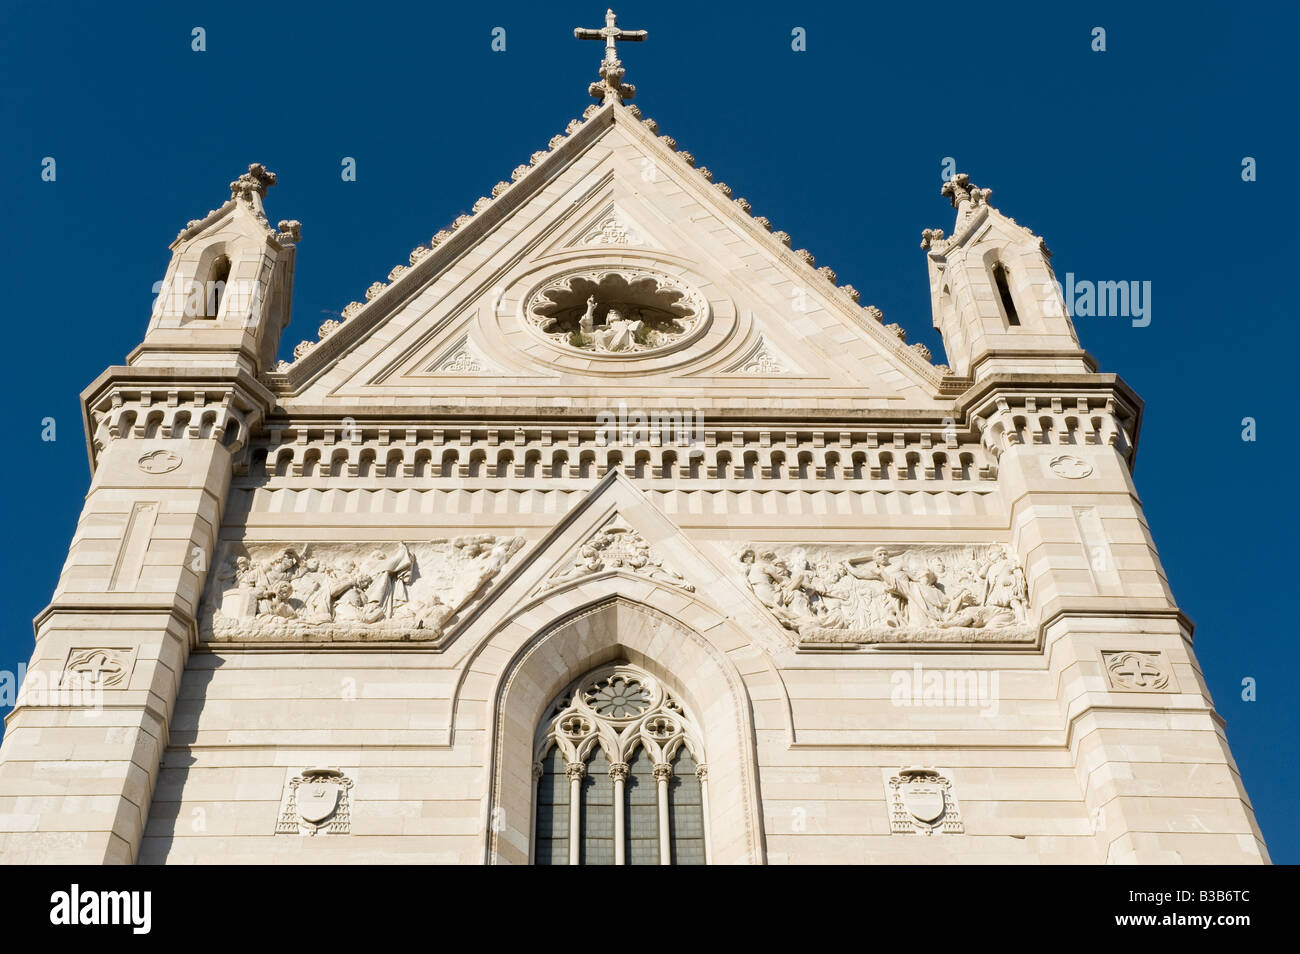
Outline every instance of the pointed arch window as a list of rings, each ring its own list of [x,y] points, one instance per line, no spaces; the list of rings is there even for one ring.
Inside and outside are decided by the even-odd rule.
[[[992,267],[992,275],[1005,320],[1009,326],[1017,326],[1021,324],[1011,291],[1008,269],[1001,261],[995,261]]]
[[[534,762],[535,796],[533,859],[536,864],[706,864],[708,860],[707,817],[707,773],[700,741],[692,719],[659,681],[635,666],[618,664],[601,668],[572,684],[548,709],[537,731]]]
[[[209,277],[204,286],[205,306],[204,317],[211,318],[218,317],[221,305],[224,298],[231,271],[231,262],[228,256],[222,254],[214,261],[209,273]]]

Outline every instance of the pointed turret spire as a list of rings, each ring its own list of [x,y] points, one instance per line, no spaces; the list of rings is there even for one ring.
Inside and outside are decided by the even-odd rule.
[[[625,71],[616,51],[616,42],[621,41],[641,42],[647,38],[648,32],[644,30],[623,30],[618,27],[616,15],[611,9],[607,9],[605,27],[598,29],[574,28],[575,39],[603,40],[605,44],[605,53],[600,69],[601,80],[590,85],[589,94],[602,103],[631,101],[635,95],[635,85],[621,83]]]

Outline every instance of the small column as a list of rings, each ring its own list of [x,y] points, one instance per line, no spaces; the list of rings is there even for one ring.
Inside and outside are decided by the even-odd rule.
[[[609,772],[614,784],[614,826],[615,848],[615,865],[626,865],[625,852],[626,833],[625,828],[625,806],[624,801],[625,783],[629,770],[628,764],[624,762],[616,762],[611,765]]]
[[[706,865],[711,863],[710,834],[710,821],[707,779],[707,764],[700,764],[695,771],[700,785],[704,843],[705,861]]]
[[[659,763],[654,766],[653,775],[657,782],[658,796],[658,804],[660,856],[661,865],[671,865],[671,846],[669,826],[670,822],[669,809],[669,781],[673,774],[671,764],[667,763]]]
[[[581,783],[585,775],[586,768],[584,763],[574,762],[566,764],[566,774],[570,782],[569,856],[569,865],[580,865],[580,849]]]

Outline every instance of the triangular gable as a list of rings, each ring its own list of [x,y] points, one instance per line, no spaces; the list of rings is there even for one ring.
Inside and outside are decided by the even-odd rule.
[[[716,394],[735,393],[734,376],[761,340],[809,379],[782,384],[858,401],[871,398],[922,404],[935,399],[941,372],[881,323],[878,311],[855,304],[852,290],[837,288],[830,276],[813,268],[806,253],[793,253],[749,214],[748,205],[708,178],[624,106],[615,103],[598,109],[530,167],[518,167],[515,184],[501,183],[431,249],[416,249],[409,265],[394,269],[392,283],[372,285],[369,304],[348,306],[345,323],[275,378],[288,394],[312,395],[312,405],[343,398],[355,406],[370,397],[386,403],[427,402],[427,363],[468,333],[498,372],[482,377],[483,394],[561,395],[570,383],[590,399],[593,389],[608,386],[613,396],[633,377],[650,391]],[[687,345],[658,354],[609,357],[566,354],[531,333],[527,292],[546,273],[591,262],[593,267],[656,270],[697,288],[710,307],[706,331]]]
[[[597,583],[616,579],[616,589],[632,598],[649,587],[660,587],[677,594],[684,603],[699,601],[734,621],[770,654],[789,650],[789,639],[757,600],[693,544],[677,524],[659,509],[618,469],[613,469],[537,543],[527,548],[456,627],[452,640],[468,633],[488,634],[505,620],[529,612],[531,608],[567,592],[588,593]]]

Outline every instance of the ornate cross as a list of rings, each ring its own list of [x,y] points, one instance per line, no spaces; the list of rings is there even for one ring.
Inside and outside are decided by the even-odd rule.
[[[1137,688],[1145,688],[1158,682],[1163,673],[1160,669],[1150,662],[1133,654],[1129,654],[1120,660],[1118,665],[1113,665],[1112,670],[1115,674],[1124,678]]]
[[[605,58],[609,60],[617,60],[615,43],[620,40],[634,42],[645,41],[649,32],[642,30],[633,31],[620,29],[617,25],[616,15],[611,9],[607,9],[605,27],[600,29],[575,28],[574,34],[577,39],[598,40],[605,40],[606,50]]]
[[[646,30],[623,30],[618,27],[615,13],[609,8],[606,14],[606,25],[601,29],[574,28],[575,38],[587,40],[603,40],[605,44],[605,54],[600,68],[601,82],[591,84],[588,92],[603,103],[631,100],[635,94],[635,86],[620,82],[625,72],[617,56],[616,45],[617,41],[642,42],[649,36]]]
[[[98,652],[71,667],[73,671],[83,678],[90,686],[96,686],[104,683],[110,678],[119,675],[122,671],[122,666],[108,657],[106,653]]]

